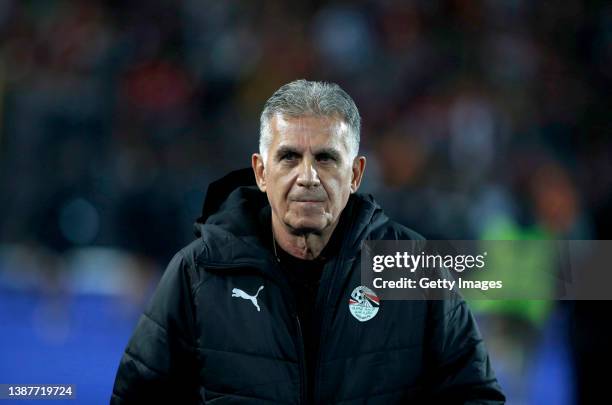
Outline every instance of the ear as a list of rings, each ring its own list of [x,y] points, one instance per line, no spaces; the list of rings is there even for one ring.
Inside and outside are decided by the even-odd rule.
[[[365,156],[359,156],[354,159],[352,167],[351,193],[355,193],[358,189],[361,183],[365,169],[366,164],[366,160]]]
[[[254,153],[251,160],[252,166],[258,187],[262,192],[266,192],[266,184],[265,175],[264,160],[262,156],[258,153]]]

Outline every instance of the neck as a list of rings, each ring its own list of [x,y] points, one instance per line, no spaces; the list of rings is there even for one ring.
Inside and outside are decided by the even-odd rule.
[[[305,260],[314,260],[319,256],[329,241],[334,230],[339,222],[337,221],[326,229],[321,233],[313,233],[297,234],[291,233],[287,226],[282,223],[273,215],[272,218],[272,224],[273,236],[279,247],[289,254],[297,258]]]

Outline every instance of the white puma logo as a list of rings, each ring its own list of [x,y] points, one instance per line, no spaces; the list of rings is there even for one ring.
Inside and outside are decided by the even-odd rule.
[[[250,300],[256,308],[258,312],[259,310],[260,312],[260,308],[257,301],[257,297],[259,293],[264,287],[265,286],[260,286],[257,292],[253,297],[242,290],[237,288],[233,288],[232,291],[232,297],[239,297],[241,298]]]

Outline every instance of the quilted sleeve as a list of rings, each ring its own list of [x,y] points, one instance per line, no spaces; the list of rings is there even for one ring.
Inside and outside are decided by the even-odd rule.
[[[428,363],[430,371],[431,403],[460,404],[505,404],[505,397],[491,367],[487,350],[472,314],[464,300],[460,298],[430,301],[432,310],[429,337]]]
[[[174,257],[167,267],[146,311],[142,315],[120,361],[113,389],[111,404],[154,403],[177,403],[184,404],[199,403],[198,366],[195,339],[193,300],[188,265],[180,251]]]

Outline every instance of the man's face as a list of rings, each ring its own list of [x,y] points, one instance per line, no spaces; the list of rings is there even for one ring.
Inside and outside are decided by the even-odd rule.
[[[333,229],[352,192],[356,191],[361,180],[365,163],[365,157],[352,158],[347,140],[349,136],[347,124],[338,118],[309,116],[299,117],[290,117],[275,115],[270,122],[272,140],[265,163],[262,156],[258,154],[253,155],[253,166],[260,189],[266,192],[273,212],[273,220],[285,226],[288,231],[294,234],[315,233],[322,233],[327,229]]]

